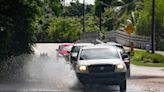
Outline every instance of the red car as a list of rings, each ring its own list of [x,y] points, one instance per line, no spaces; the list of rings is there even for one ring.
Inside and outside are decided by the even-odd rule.
[[[74,44],[69,43],[65,43],[60,45],[59,45],[58,49],[55,51],[59,52],[56,54],[59,56],[68,56],[70,53],[71,49],[73,45]]]

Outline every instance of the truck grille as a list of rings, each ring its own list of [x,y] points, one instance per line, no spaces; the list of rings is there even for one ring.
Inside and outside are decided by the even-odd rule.
[[[115,65],[91,65],[87,68],[89,68],[89,72],[92,73],[105,73],[114,72],[115,70]]]

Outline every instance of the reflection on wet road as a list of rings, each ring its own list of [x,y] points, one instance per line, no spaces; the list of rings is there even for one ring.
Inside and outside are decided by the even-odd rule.
[[[41,91],[43,92],[48,91],[54,92],[52,91],[73,92],[120,92],[119,87],[117,86],[103,86],[95,85],[91,87],[83,87],[78,81],[69,63],[65,61],[66,60],[62,57],[57,58],[56,56],[56,52],[55,50],[57,46],[52,45],[48,46],[39,45],[37,49],[35,49],[35,51],[37,50],[36,54],[29,56],[28,57],[24,59],[25,64],[24,65],[22,68],[21,73],[19,72],[14,73],[17,75],[17,76],[8,80],[9,81],[2,80],[0,84],[0,91],[2,92],[6,91],[23,92],[32,91],[36,92]],[[154,91],[147,91],[141,86],[140,86],[133,84],[133,79],[128,79],[127,90],[126,92],[156,92]],[[40,56],[40,53],[46,53],[49,55],[47,56]],[[136,77],[131,77],[134,78]]]

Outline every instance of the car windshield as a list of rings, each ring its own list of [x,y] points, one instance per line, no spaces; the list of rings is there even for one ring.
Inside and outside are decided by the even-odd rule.
[[[91,49],[83,49],[81,52],[80,56],[80,60],[91,60],[94,59],[92,60],[97,59],[119,59],[120,58],[118,53],[116,49],[104,48],[95,48]]]
[[[71,51],[72,47],[73,46],[66,46],[62,48],[62,50],[69,51]]]

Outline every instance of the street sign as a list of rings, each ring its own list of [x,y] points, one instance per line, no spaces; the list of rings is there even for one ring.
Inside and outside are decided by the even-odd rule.
[[[126,32],[130,35],[134,30],[134,28],[132,24],[129,24],[125,29]]]

